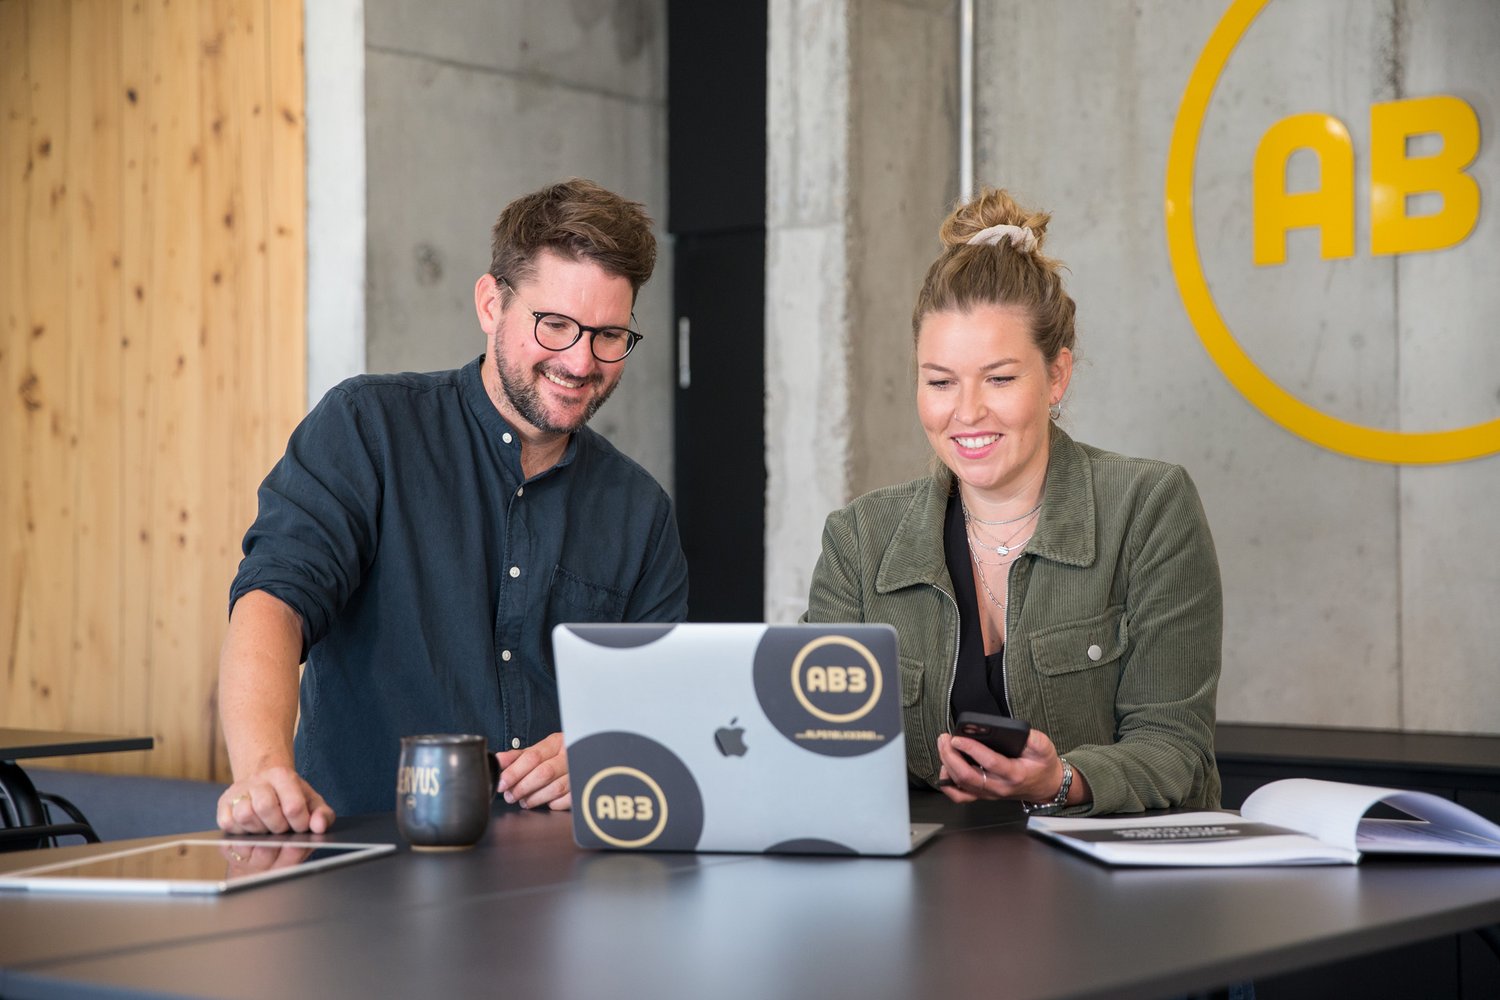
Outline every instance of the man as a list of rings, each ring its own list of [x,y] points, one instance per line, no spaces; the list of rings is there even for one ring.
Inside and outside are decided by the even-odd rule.
[[[292,434],[285,455],[265,480],[230,596],[231,616],[220,664],[220,706],[234,780],[218,802],[218,825],[231,833],[326,831],[337,813],[392,809],[400,736],[428,732],[477,732],[500,749],[501,790],[507,802],[566,809],[569,789],[550,645],[551,627],[567,621],[680,621],[686,614],[687,571],[668,497],[647,473],[584,425],[617,385],[637,336],[631,328],[636,294],[655,268],[655,241],[642,208],[587,181],[572,180],[519,199],[505,208],[494,228],[491,269],[475,283],[475,308],[488,344],[482,357],[453,372],[354,377],[330,391]]]

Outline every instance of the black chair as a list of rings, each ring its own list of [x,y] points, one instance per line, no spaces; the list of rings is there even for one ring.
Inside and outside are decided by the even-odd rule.
[[[86,843],[100,843],[100,838],[80,809],[64,797],[44,792],[35,793],[42,806],[44,823],[22,823],[16,804],[11,797],[10,790],[0,784],[0,818],[4,825],[0,830],[0,852],[35,849],[56,846],[61,838],[80,835]],[[55,822],[51,813],[54,807],[66,814],[71,822]]]

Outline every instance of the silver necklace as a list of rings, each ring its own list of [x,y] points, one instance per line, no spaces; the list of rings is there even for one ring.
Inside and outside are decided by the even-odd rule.
[[[1021,549],[1028,543],[1030,537],[1016,541],[1012,541],[1008,545],[994,546],[987,545],[975,539],[970,534],[969,541],[971,556],[975,561],[985,565],[1005,565],[1012,560],[1007,558]],[[978,553],[981,549],[986,552],[993,552],[999,557],[994,560],[980,559]]]
[[[996,598],[986,579],[982,566],[975,557],[976,574],[979,578],[982,587],[985,593],[992,603],[1002,611],[1002,622],[1007,612],[1008,595],[1006,601],[1002,601]],[[971,558],[974,558],[974,554],[971,548]]]
[[[965,502],[963,506],[966,518],[970,518],[975,522],[988,526],[1003,526],[1023,521],[1036,514],[1041,505],[1041,500],[1031,510],[1017,517],[999,520],[986,520],[972,514],[968,509]]]
[[[1016,530],[1009,539],[992,545],[976,539],[972,521],[984,524],[990,523],[972,516],[965,503],[961,502],[961,507],[966,523],[966,532],[971,548],[971,556],[976,546],[993,552],[1002,559],[1010,555],[1013,550],[1017,549],[1028,541],[1030,536],[1017,543],[1016,538],[1025,527]],[[1021,517],[1003,523],[1014,523],[1025,520],[1036,514],[1040,507],[1039,503],[1036,508]]]

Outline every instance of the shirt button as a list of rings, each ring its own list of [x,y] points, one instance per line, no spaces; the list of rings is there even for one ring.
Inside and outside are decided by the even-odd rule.
[[[518,487],[516,494],[517,497],[521,497],[524,493],[524,487]]]
[[[1097,662],[1102,658],[1103,652],[1101,647],[1096,644],[1088,646],[1087,655],[1090,660]]]
[[[517,566],[512,566],[509,571],[509,575],[513,578],[518,578],[522,570]]]
[[[513,738],[511,742],[511,748],[515,749],[520,747],[520,742],[519,738]]]
[[[508,432],[502,433],[502,438],[503,442],[508,444],[512,443],[513,439],[512,435]]]
[[[507,662],[511,660],[512,656],[511,651],[507,649],[508,650],[503,650],[501,656],[503,661]]]

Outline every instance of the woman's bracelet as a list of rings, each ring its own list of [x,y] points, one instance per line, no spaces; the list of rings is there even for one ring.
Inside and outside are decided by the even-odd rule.
[[[1073,779],[1074,773],[1072,766],[1064,757],[1059,757],[1063,770],[1063,775],[1060,787],[1056,795],[1049,802],[1041,803],[1023,802],[1023,809],[1027,815],[1046,815],[1058,812],[1066,806]]]

